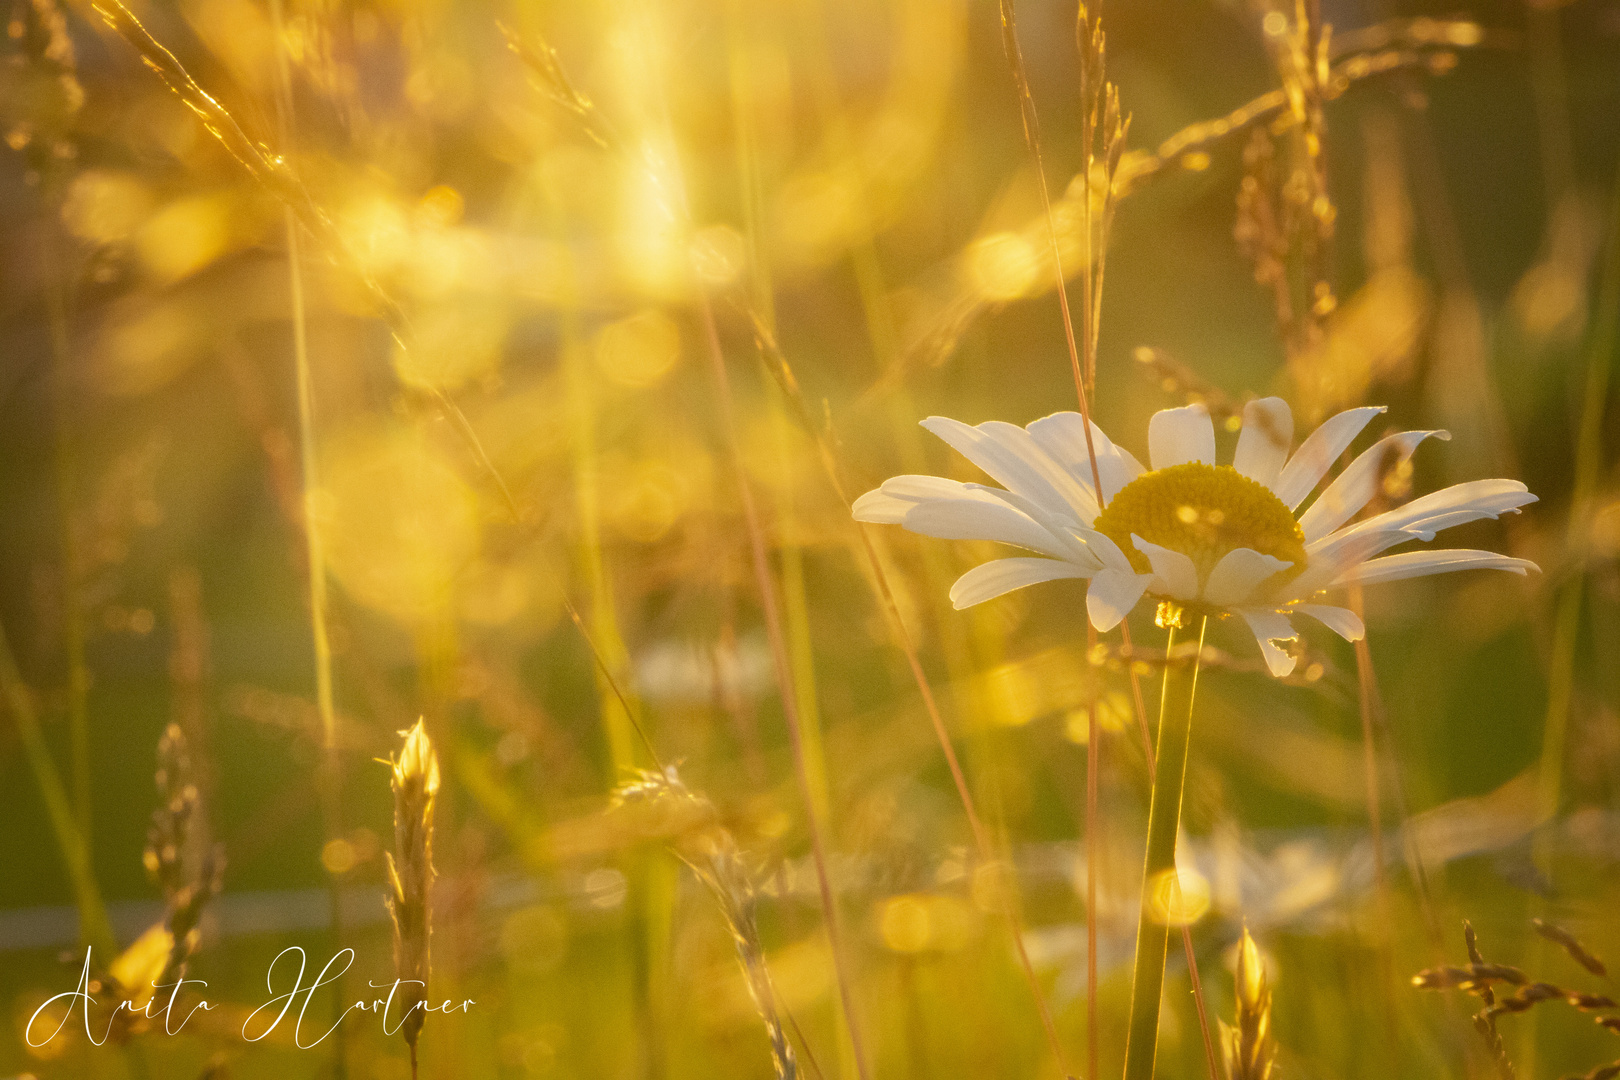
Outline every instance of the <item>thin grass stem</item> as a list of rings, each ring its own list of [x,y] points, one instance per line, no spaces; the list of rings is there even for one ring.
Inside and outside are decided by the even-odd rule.
[[[1161,700],[1156,760],[1149,814],[1148,837],[1138,925],[1129,1023],[1126,1046],[1125,1080],[1152,1080],[1154,1067],[1169,929],[1168,921],[1155,917],[1150,900],[1156,882],[1176,873],[1176,845],[1189,751],[1192,716],[1208,618],[1201,616],[1197,650],[1189,677],[1184,681],[1174,678],[1174,665],[1166,664]],[[1165,654],[1175,645],[1175,626],[1170,627]]]
[[[1561,797],[1561,784],[1573,683],[1574,666],[1587,554],[1582,538],[1588,536],[1593,501],[1603,468],[1603,424],[1608,401],[1611,370],[1620,332],[1620,177],[1616,180],[1608,243],[1587,351],[1587,367],[1576,446],[1574,483],[1567,534],[1575,548],[1570,554],[1571,572],[1560,594],[1556,617],[1542,755],[1539,772],[1540,806],[1543,815],[1556,813]]]
[[[4,632],[0,627],[0,693],[17,729],[31,770],[39,787],[73,891],[79,918],[80,937],[84,943],[101,952],[109,963],[117,953],[117,946],[95,876],[90,852],[79,829],[69,792],[58,771],[40,726],[32,693],[22,680]]]
[[[720,408],[722,426],[730,453],[748,533],[752,566],[759,592],[769,646],[793,754],[796,779],[804,801],[823,914],[856,1069],[861,1080],[871,1078],[853,1001],[852,976],[843,947],[827,865],[821,824],[817,819],[792,665],[758,509],[747,475],[745,459],[737,429],[729,378],[711,304],[705,291],[700,294],[700,316]]]

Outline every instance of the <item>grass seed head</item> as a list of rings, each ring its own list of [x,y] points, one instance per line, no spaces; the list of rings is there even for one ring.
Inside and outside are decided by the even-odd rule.
[[[404,735],[404,745],[397,759],[391,760],[395,826],[395,851],[388,855],[387,863],[391,892],[389,907],[393,925],[394,957],[404,1018],[400,1029],[410,1050],[414,1068],[418,1038],[425,1018],[426,992],[431,966],[431,889],[435,872],[432,864],[433,808],[440,781],[438,760],[422,719]]]

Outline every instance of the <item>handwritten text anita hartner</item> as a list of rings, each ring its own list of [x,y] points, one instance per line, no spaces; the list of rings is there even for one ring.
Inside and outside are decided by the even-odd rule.
[[[418,1009],[428,1013],[467,1012],[475,1002],[469,999],[458,1004],[448,1000],[437,1006],[418,1002],[396,1013],[395,998],[402,985],[421,985],[414,980],[395,979],[391,984],[368,982],[370,989],[387,991],[386,997],[356,1000],[318,1036],[302,1027],[316,992],[340,979],[355,961],[354,950],[346,948],[333,955],[312,983],[305,985],[306,957],[303,947],[291,946],[274,957],[267,973],[266,987],[274,996],[254,1010],[242,1024],[242,1037],[249,1042],[258,1042],[278,1027],[297,1003],[297,1013],[293,1025],[293,1040],[299,1048],[310,1049],[326,1039],[354,1011],[377,1015],[387,1036],[397,1033],[411,1011]],[[178,1034],[197,1011],[211,1012],[217,1005],[202,998],[181,1016],[176,1013],[184,987],[206,988],[206,981],[185,978],[153,987],[154,993],[142,1006],[131,1000],[115,1001],[107,1023],[93,1026],[92,1011],[102,1005],[91,992],[91,950],[87,948],[85,961],[77,988],[48,999],[33,1013],[25,1030],[25,1038],[31,1048],[46,1045],[66,1028],[76,1008],[83,1005],[85,1034],[94,1045],[104,1044],[121,1012],[161,1021],[166,1034]],[[276,994],[276,971],[288,956],[295,955],[299,966],[291,988]],[[55,1029],[46,1034],[34,1030],[42,1014],[64,998],[68,1005]]]

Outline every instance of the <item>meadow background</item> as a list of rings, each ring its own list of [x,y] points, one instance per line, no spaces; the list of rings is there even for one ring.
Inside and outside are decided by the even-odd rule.
[[[115,6],[11,0],[0,77],[0,618],[6,719],[0,732],[0,1073],[56,1077],[408,1077],[406,1044],[359,1016],[314,1050],[238,1034],[280,949],[357,950],[349,985],[394,979],[382,854],[395,843],[387,759],[420,715],[439,755],[432,996],[478,1001],[469,1014],[430,1018],[420,1039],[423,1077],[771,1077],[771,1047],[717,894],[679,860],[726,852],[719,895],[757,891],[756,949],[805,1077],[856,1076],[811,853],[812,812],[826,847],[855,1017],[872,1078],[1059,1077],[1003,916],[1012,897],[1069,1072],[1086,1076],[1086,756],[1099,754],[1097,1039],[1103,1076],[1121,1063],[1147,803],[1146,769],[1125,675],[1134,659],[1152,711],[1164,637],[1140,611],[1129,657],[1112,634],[1088,650],[1080,582],[1056,582],[955,613],[945,593],[991,546],[868,533],[907,635],[898,635],[845,497],[903,471],[979,478],[915,424],[928,415],[1022,423],[1076,405],[1040,195],[996,4],[958,0],[690,0],[508,4],[469,0],[154,0],[134,6],[149,45]],[[1620,424],[1612,408],[1620,295],[1620,4],[1134,0],[1102,6],[1110,77],[1131,120],[1107,245],[1093,410],[1103,429],[1140,455],[1154,409],[1283,393],[1306,424],[1340,406],[1389,404],[1389,425],[1451,429],[1387,495],[1491,475],[1523,479],[1541,502],[1441,540],[1536,559],[1541,576],[1462,574],[1368,589],[1370,683],[1349,645],[1317,632],[1295,677],[1270,680],[1247,632],[1215,624],[1194,727],[1181,853],[1183,901],[1211,1025],[1234,1020],[1234,946],[1246,924],[1268,965],[1278,1077],[1487,1077],[1500,1069],[1468,1019],[1478,1000],[1412,988],[1417,969],[1466,962],[1461,921],[1472,920],[1486,958],[1580,991],[1613,989],[1530,928],[1542,917],[1620,961]],[[176,873],[196,884],[216,843],[225,865],[187,969],[223,1007],[185,1029],[24,1046],[28,1015],[76,981],[86,941],[129,946],[166,913],[145,867],[159,738],[172,722],[186,735],[196,796]],[[1072,5],[1025,0],[1017,26],[1066,253],[1076,254],[1081,76]],[[1321,192],[1300,191],[1287,100],[1255,125],[1185,131],[1286,85],[1288,35],[1329,25],[1335,59],[1382,57],[1322,103]],[[1620,1059],[1620,1038],[1555,1000],[1498,1024],[1518,1076],[1556,1078]],[[1208,1075],[1184,954],[1172,942],[1159,1054],[1163,1077]],[[997,858],[982,860],[901,641],[915,647]],[[709,804],[611,793],[661,765]],[[1269,250],[1252,230],[1268,197],[1314,224]],[[803,746],[790,742],[766,622],[784,638]],[[746,480],[776,604],[764,610],[739,477]],[[1280,329],[1277,280],[1308,297]]]

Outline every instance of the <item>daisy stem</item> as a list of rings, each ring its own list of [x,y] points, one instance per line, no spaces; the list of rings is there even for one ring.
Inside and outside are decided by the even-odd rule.
[[[1154,917],[1150,902],[1155,883],[1163,874],[1175,872],[1175,853],[1190,741],[1191,723],[1207,620],[1200,618],[1199,645],[1189,676],[1184,680],[1174,678],[1169,656],[1175,642],[1175,626],[1169,630],[1157,741],[1156,762],[1150,804],[1147,848],[1136,944],[1131,1005],[1126,1048],[1125,1080],[1152,1080],[1169,931],[1168,921]]]

